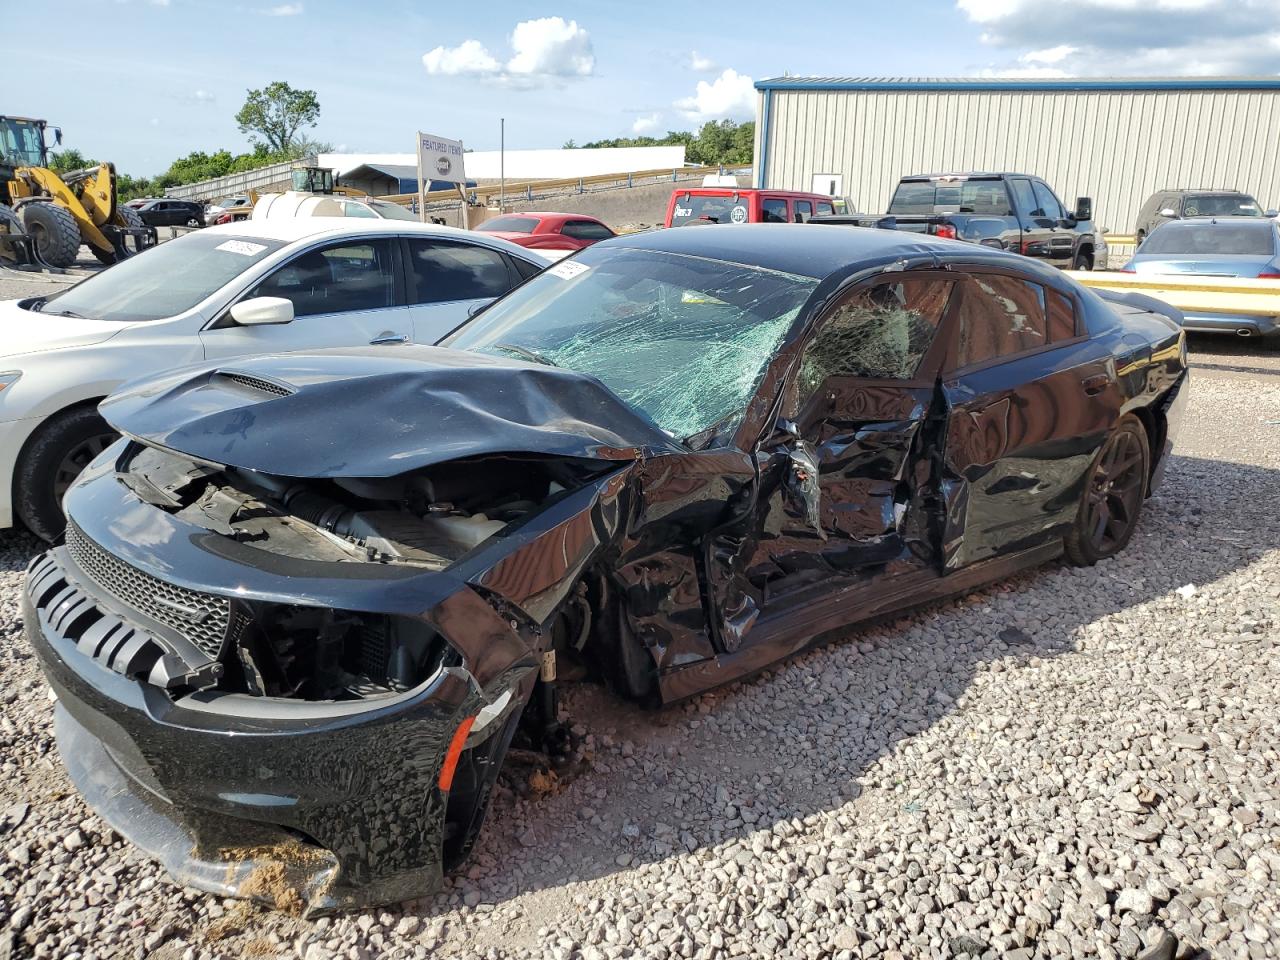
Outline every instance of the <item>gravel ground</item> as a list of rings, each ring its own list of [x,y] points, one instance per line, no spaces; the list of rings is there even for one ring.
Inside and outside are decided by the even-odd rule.
[[[215,957],[372,958],[549,956],[563,960],[614,958],[855,957],[1280,957],[1280,417],[1280,353],[1219,339],[1193,344],[1197,370],[1179,453],[1126,553],[1087,571],[1052,565],[822,648],[747,682],[664,712],[643,713],[590,686],[570,690],[566,705],[586,736],[587,769],[533,796],[523,782],[506,782],[470,865],[441,894],[381,911],[311,922],[182,889],[86,809],[61,769],[51,731],[51,703],[17,621],[22,570],[37,545],[25,535],[0,535],[0,954],[0,958]]]

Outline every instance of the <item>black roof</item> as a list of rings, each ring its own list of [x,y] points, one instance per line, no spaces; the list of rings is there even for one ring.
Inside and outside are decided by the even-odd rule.
[[[1034,179],[1043,179],[1036,175],[1016,172],[984,171],[951,171],[953,172],[922,173],[903,176],[901,180],[956,178],[980,179],[985,178],[1005,178],[1012,177]]]
[[[1157,193],[1201,194],[1246,195],[1243,191],[1232,188],[1163,188],[1155,192]]]
[[[796,224],[727,224],[670,228],[617,237],[601,242],[612,247],[627,247],[703,257],[820,279],[858,265],[873,266],[878,263],[903,257],[936,254],[957,254],[958,241],[941,240],[910,233],[868,228]]]

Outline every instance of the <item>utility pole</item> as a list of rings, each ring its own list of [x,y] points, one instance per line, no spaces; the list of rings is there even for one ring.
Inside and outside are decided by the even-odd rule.
[[[500,204],[499,215],[505,214],[505,117],[500,118]]]

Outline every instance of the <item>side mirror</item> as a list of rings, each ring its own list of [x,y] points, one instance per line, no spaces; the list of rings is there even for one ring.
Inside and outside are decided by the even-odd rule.
[[[54,130],[55,141],[55,145],[61,145],[63,141],[63,133],[59,127],[55,127]]]
[[[1159,212],[1159,216],[1172,218],[1177,216],[1176,211],[1172,208],[1167,207],[1161,209]]]
[[[1087,221],[1092,220],[1092,200],[1088,197],[1077,198],[1073,219],[1080,221]]]
[[[285,298],[264,296],[241,301],[230,308],[230,315],[236,323],[243,326],[288,324],[294,319],[294,309],[291,301]]]

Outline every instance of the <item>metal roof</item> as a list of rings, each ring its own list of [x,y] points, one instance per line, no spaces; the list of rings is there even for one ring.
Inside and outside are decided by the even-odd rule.
[[[367,171],[371,171],[396,179],[417,179],[418,173],[417,166],[413,164],[363,163],[343,173],[340,178],[358,178],[368,176]]]
[[[757,81],[754,88],[761,90],[948,91],[1055,91],[1220,90],[1280,90],[1280,76],[1196,77],[1002,78],[971,77],[961,78],[858,77],[818,77],[784,76]]]

